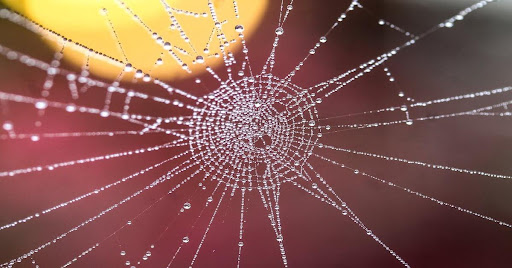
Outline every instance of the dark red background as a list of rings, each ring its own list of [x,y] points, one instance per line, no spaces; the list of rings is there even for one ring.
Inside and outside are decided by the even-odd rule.
[[[443,29],[396,56],[387,64],[397,81],[390,84],[381,68],[376,70],[323,102],[318,108],[322,117],[365,111],[403,104],[397,93],[401,90],[416,100],[428,100],[510,85],[512,21],[509,17],[510,5],[504,1],[476,12],[450,30]],[[369,228],[413,267],[509,267],[511,262],[512,234],[508,228],[426,201],[313,158],[312,163]],[[512,129],[508,118],[459,117],[450,119],[343,132],[324,136],[322,142],[326,144],[427,162],[510,175],[511,144]],[[434,1],[397,1],[360,1],[374,16],[362,10],[355,11],[329,36],[328,41],[295,77],[294,82],[305,88],[348,70],[404,42],[403,36],[376,23],[381,17],[414,33],[420,33],[470,5],[473,1],[455,1],[450,4]],[[280,206],[289,267],[399,267],[399,263],[352,222],[337,211],[290,185],[284,185]],[[211,208],[207,209],[194,228],[190,230],[211,188],[196,191],[197,180],[166,198],[131,226],[120,232],[117,239],[106,240],[102,246],[75,264],[80,267],[121,267],[126,259],[120,257],[119,242],[132,262],[142,255],[170,221],[175,220],[155,248],[145,267],[165,267],[186,234],[192,238],[173,263],[177,267],[188,267],[211,213]],[[0,179],[0,225],[8,223],[115,181],[181,151],[163,150],[158,152],[32,174]],[[512,222],[512,187],[508,181],[448,172],[317,149],[316,152],[366,172],[456,205],[508,222]],[[0,263],[22,254],[71,228],[149,183],[179,162],[173,162],[116,188],[23,225],[0,232]],[[0,144],[0,171],[118,152],[167,142],[170,137],[163,135],[142,136],[43,139],[39,142],[2,140]],[[306,55],[309,49],[347,6],[348,1],[296,1],[277,52],[275,75],[283,77]],[[60,266],[114,231],[173,187],[176,180],[153,189],[34,256],[40,267]],[[103,119],[91,115],[71,114],[49,109],[44,117],[38,118],[35,109],[28,105],[2,103],[2,120],[12,120],[19,133],[46,132],[124,130],[137,128],[113,118]],[[239,193],[224,201],[196,263],[196,267],[231,267],[236,265],[240,198]],[[250,192],[242,258],[243,267],[278,267],[282,266],[276,241],[258,195]],[[0,58],[0,90],[38,97],[44,80],[44,74],[12,61]],[[3,20],[0,24],[1,44],[48,61],[53,55],[37,37]],[[263,24],[249,42],[252,67],[259,70],[270,50],[277,21],[279,1],[273,1]],[[463,111],[508,100],[508,95],[447,104],[412,112],[413,117]],[[150,106],[141,102],[133,104],[139,111],[158,114],[177,114],[183,112],[174,108]],[[334,121],[340,123],[402,119],[399,114],[372,118],[357,118]],[[172,84],[198,95],[206,93],[190,80]],[[81,102],[97,106],[102,103],[103,92],[89,93]],[[175,219],[178,209],[188,200],[193,208]],[[158,89],[137,85],[131,86],[159,95]],[[218,85],[204,75],[203,80],[211,90]],[[54,91],[67,91],[61,77]],[[35,119],[44,122],[40,128],[33,127]],[[119,99],[114,101],[114,109],[122,107]],[[19,266],[30,267],[29,261]]]

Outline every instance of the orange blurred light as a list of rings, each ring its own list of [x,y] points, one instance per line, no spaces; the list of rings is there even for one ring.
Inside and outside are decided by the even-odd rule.
[[[121,63],[106,59],[68,42],[64,46],[64,59],[79,68],[83,67],[88,60],[90,73],[113,81],[122,73],[126,63],[130,64],[155,78],[166,80],[182,79],[197,75],[204,71],[206,66],[215,67],[222,63],[219,34],[223,33],[229,44],[226,50],[234,53],[240,49],[241,42],[229,42],[239,38],[235,29],[236,25],[243,25],[245,39],[252,34],[262,19],[269,0],[236,0],[239,17],[237,19],[233,0],[213,0],[214,11],[221,24],[221,29],[215,27],[208,5],[208,0],[114,0],[2,0],[6,5],[34,21],[72,40],[96,51],[118,59]],[[49,38],[44,39],[56,52],[63,48],[63,41]],[[153,38],[152,33],[157,33],[164,41],[171,44],[171,52]],[[123,74],[122,80],[129,81],[133,79],[135,70]],[[187,65],[191,73],[184,70],[182,63]],[[198,56],[203,57],[204,63],[196,60]],[[165,5],[171,6],[170,13],[166,10]],[[137,14],[143,24],[132,15]],[[183,33],[190,39],[186,42]],[[214,57],[217,52],[220,57]]]

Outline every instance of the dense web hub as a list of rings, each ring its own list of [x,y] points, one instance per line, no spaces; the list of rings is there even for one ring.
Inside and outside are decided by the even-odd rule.
[[[203,99],[199,99],[196,105],[200,107],[191,118],[195,119],[191,126],[189,140],[193,157],[200,160],[202,168],[206,170],[213,180],[221,181],[232,187],[251,190],[256,189],[274,189],[277,185],[302,175],[303,166],[311,155],[318,138],[322,136],[321,128],[314,128],[318,118],[318,114],[315,108],[316,103],[307,91],[294,85],[269,75],[250,77],[225,85],[209,94]]]

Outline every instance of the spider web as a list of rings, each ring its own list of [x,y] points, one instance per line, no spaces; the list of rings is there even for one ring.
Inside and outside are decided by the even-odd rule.
[[[477,203],[489,197],[471,189],[465,196],[446,189],[472,188],[485,189],[490,195],[505,196],[510,172],[506,165],[496,167],[497,171],[467,168],[478,164],[461,156],[457,161],[443,160],[433,148],[408,146],[407,138],[417,135],[437,137],[440,130],[456,131],[443,124],[469,121],[472,127],[507,133],[511,87],[507,85],[474,89],[444,90],[431,94],[404,88],[410,78],[394,70],[402,68],[392,62],[443,32],[453,31],[490,6],[500,6],[494,1],[479,1],[445,16],[426,30],[411,32],[387,19],[361,1],[337,3],[336,16],[320,29],[314,27],[314,42],[296,32],[303,29],[294,27],[307,12],[298,2],[281,1],[271,6],[275,20],[267,19],[271,38],[255,38],[254,44],[266,42],[268,46],[252,46],[245,40],[243,24],[227,28],[212,2],[206,0],[202,11],[179,10],[164,1],[155,2],[168,12],[172,31],[176,31],[185,41],[189,38],[179,18],[188,17],[212,24],[212,34],[204,47],[178,47],[165,39],[165,34],[154,32],[127,2],[118,0],[118,7],[137,23],[172,60],[155,59],[154,69],[163,64],[177,64],[191,74],[190,63],[204,67],[206,72],[181,86],[169,84],[134,66],[123,48],[122,36],[106,9],[99,9],[124,58],[118,59],[87,47],[7,9],[0,10],[0,18],[13,27],[20,27],[59,43],[63,48],[44,61],[20,48],[0,44],[0,53],[8,65],[30,72],[36,82],[27,89],[3,87],[0,92],[3,133],[0,138],[6,153],[2,153],[1,190],[5,198],[0,231],[2,236],[2,267],[78,266],[105,265],[134,267],[251,266],[258,262],[273,266],[310,266],[316,263],[338,267],[319,254],[311,263],[300,263],[302,253],[315,251],[315,247],[293,246],[301,241],[301,233],[308,238],[324,226],[330,226],[329,235],[345,230],[344,237],[321,248],[338,262],[363,266],[421,266],[427,264],[408,255],[418,255],[423,249],[407,249],[414,241],[400,241],[410,230],[396,223],[405,221],[425,232],[432,217],[439,221],[462,214],[455,223],[479,222],[473,230],[483,230],[503,253],[508,251],[509,216],[488,204],[488,211]],[[389,32],[392,46],[361,52],[364,56],[344,59],[355,64],[335,62],[335,71],[326,72],[323,66],[336,51],[337,38],[349,23],[373,26],[373,32]],[[89,61],[92,57],[119,66],[119,77],[113,81],[102,81],[89,74]],[[77,50],[88,57],[79,71],[62,60],[68,50]],[[368,86],[383,88],[370,98],[383,102],[357,104],[356,92]],[[506,159],[500,151],[489,152],[474,146],[460,151],[465,156],[488,155],[493,158]],[[384,136],[399,137],[406,145],[376,145],[375,141],[386,143]],[[394,197],[399,195],[399,202],[411,202],[415,207],[390,212],[392,206],[400,206]],[[237,19],[246,2],[233,0],[232,11]],[[471,129],[461,131],[463,141],[468,136],[478,140],[480,133]],[[208,65],[211,58],[223,58],[224,67],[215,69]],[[306,48],[298,59],[287,58],[295,47]],[[438,228],[432,234],[442,240],[447,234]],[[350,258],[351,251],[358,260],[372,257],[376,262],[355,261]],[[385,203],[380,212],[371,208],[374,202]],[[472,194],[483,195],[470,203],[464,198]],[[132,85],[121,81],[125,76],[134,78]],[[324,245],[330,238],[325,236],[315,240]],[[488,121],[497,122],[498,128],[490,128]],[[225,33],[235,34],[238,38],[230,40]],[[231,47],[241,43],[241,53]],[[384,196],[378,199],[371,198],[377,192]],[[321,54],[332,43],[330,53]],[[319,220],[306,226],[312,217]]]

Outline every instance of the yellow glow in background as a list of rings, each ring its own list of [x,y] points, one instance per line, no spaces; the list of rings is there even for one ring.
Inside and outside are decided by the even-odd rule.
[[[173,9],[173,15],[191,42],[186,42],[177,28],[171,30],[172,21],[161,0],[123,0],[122,2],[138,16],[153,32],[157,32],[164,40],[170,42],[173,47],[172,51],[188,66],[192,73],[186,72],[161,44],[158,44],[147,29],[131,15],[129,11],[121,5],[121,1],[113,0],[2,0],[6,5],[32,20],[74,41],[100,52],[125,62],[125,58],[110,25],[110,20],[130,64],[157,79],[172,80],[182,79],[197,75],[204,71],[206,66],[214,67],[223,63],[217,35],[221,32],[213,31],[215,26],[208,7],[208,0],[164,0]],[[237,19],[233,0],[213,0],[214,8],[219,21],[223,22],[222,31],[228,40],[238,39],[238,34],[235,30],[235,25],[243,25],[245,39],[253,33],[262,19],[268,4],[268,0],[237,0],[239,18]],[[89,59],[89,71],[93,74],[112,81],[119,76],[124,66],[97,56],[92,53]],[[83,66],[89,54],[75,46],[66,45],[64,49],[64,59],[79,68]],[[45,37],[46,42],[56,51],[61,51],[62,45]],[[234,53],[240,49],[241,44],[239,40],[235,43],[231,43],[226,50]],[[198,55],[203,56],[205,60],[204,64],[193,63]],[[199,17],[192,15],[180,14],[179,10],[200,13]],[[129,81],[133,79],[134,71],[123,76],[123,80]],[[211,36],[208,53],[203,52]],[[155,65],[158,58],[163,59],[163,64]],[[218,52],[220,57],[211,57]],[[202,17],[203,12],[208,17]],[[181,48],[185,53],[176,48]]]

